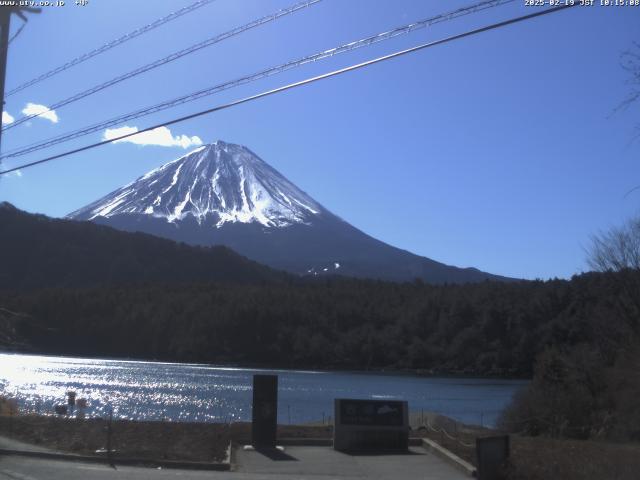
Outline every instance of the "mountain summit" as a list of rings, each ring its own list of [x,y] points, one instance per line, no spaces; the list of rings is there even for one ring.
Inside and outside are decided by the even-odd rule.
[[[434,283],[452,282],[457,283],[480,281],[487,279],[508,280],[470,268],[459,268],[443,264],[388,245],[365,234],[330,212],[246,147],[218,141],[201,147],[146,174],[131,183],[68,215],[70,219],[92,221],[128,231],[140,231],[195,245],[225,245],[254,260],[298,274],[315,275],[330,273],[401,281],[419,279]]]
[[[93,220],[124,215],[140,214],[162,219],[170,223],[179,222],[189,217],[201,225],[214,225],[217,229],[228,223],[256,223],[266,227],[285,227],[298,223],[310,223],[313,217],[325,211],[320,205],[247,148],[241,146],[218,141],[212,144],[203,146],[146,174],[134,182],[75,212],[68,216],[80,220]]]

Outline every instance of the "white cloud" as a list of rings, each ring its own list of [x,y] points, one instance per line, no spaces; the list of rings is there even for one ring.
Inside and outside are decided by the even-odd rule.
[[[2,115],[2,125],[7,125],[12,123],[15,121],[14,117],[7,112],[3,110]]]
[[[114,141],[114,143],[126,142],[144,146],[151,145],[167,147],[179,147],[186,149],[195,146],[199,146],[203,144],[202,140],[197,136],[178,135],[174,137],[169,128],[165,127],[159,127],[153,130],[144,132],[119,140]],[[123,126],[123,127],[111,129],[106,129],[103,135],[103,140],[110,140],[128,134],[137,132],[139,128],[135,127]]]
[[[39,115],[38,119],[39,118],[47,119],[53,123],[58,123],[59,119],[55,111],[56,110],[50,110],[47,106],[32,103],[28,103],[22,111],[25,116]]]
[[[19,178],[23,176],[21,170],[16,170],[10,173],[6,174],[8,178],[9,177],[17,177]]]

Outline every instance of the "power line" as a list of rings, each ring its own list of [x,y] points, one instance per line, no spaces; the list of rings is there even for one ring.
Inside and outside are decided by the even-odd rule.
[[[10,44],[18,37],[25,27],[26,26],[26,22],[23,21],[23,22],[18,29],[11,37],[8,41],[8,44]]]
[[[88,60],[93,57],[135,38],[156,28],[217,0],[199,0],[194,3],[181,9],[171,13],[151,23],[139,28],[86,53],[79,56],[54,69],[40,75],[10,90],[5,96],[8,97],[53,76]]]
[[[349,72],[432,47],[513,24],[574,7],[579,4],[575,3],[551,8],[503,21],[431,42],[423,44],[347,67],[279,87],[195,113],[152,126],[141,130],[78,148],[6,170],[0,171],[0,175],[31,167],[104,145],[125,139],[132,136],[159,128],[183,122],[195,118],[243,104],[295,88]]]
[[[498,6],[513,2],[515,0],[486,0],[473,5],[461,8],[399,27],[327,50],[316,53],[248,75],[210,87],[148,107],[131,112],[63,135],[15,149],[0,156],[0,160],[24,155],[93,133],[125,122],[155,113],[217,93],[232,88],[265,78],[300,66],[394,38],[400,35],[407,34],[419,29]]]
[[[76,94],[64,100],[55,103],[46,110],[38,113],[19,118],[10,124],[1,128],[6,131],[34,118],[55,110],[96,93],[114,85],[171,62],[202,49],[208,47],[249,30],[279,19],[319,3],[322,0],[305,0],[305,1],[283,9],[218,35],[145,65],[98,85]]]
[[[513,2],[515,0],[488,0],[443,14],[406,25],[331,49],[304,57],[249,75],[151,106],[66,134],[47,140],[16,149],[0,157],[0,159],[20,156],[98,131],[111,126],[158,112],[175,106],[202,98],[225,90],[270,76],[297,67],[342,53],[390,39],[435,24],[504,4]]]

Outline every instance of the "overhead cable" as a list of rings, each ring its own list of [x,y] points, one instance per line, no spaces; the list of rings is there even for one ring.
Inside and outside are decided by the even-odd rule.
[[[208,39],[184,49],[116,77],[108,81],[95,86],[53,104],[41,112],[19,118],[10,124],[3,127],[2,130],[8,130],[34,118],[55,110],[101,91],[107,88],[178,59],[202,49],[208,47],[249,30],[281,18],[318,3],[322,0],[305,0],[305,1],[283,9]]]
[[[490,0],[481,2],[449,12],[415,22],[333,48],[309,55],[251,74],[147,107],[86,127],[42,141],[11,150],[0,156],[0,160],[24,155],[68,141],[145,116],[155,113],[214,94],[232,88],[265,78],[300,66],[394,38],[400,35],[407,34],[416,30],[494,7],[513,2],[515,0]]]
[[[115,142],[146,132],[171,125],[233,107],[315,82],[356,70],[435,46],[447,43],[467,37],[545,15],[558,12],[579,5],[575,3],[546,9],[522,16],[513,18],[442,39],[426,43],[357,64],[286,85],[191,114],[145,128],[138,131],[126,134],[81,147],[8,169],[0,172],[0,176],[6,174],[38,165]]]
[[[55,75],[82,63],[96,56],[167,23],[184,15],[213,2],[217,0],[199,0],[194,3],[181,9],[171,13],[151,23],[130,32],[101,46],[83,54],[71,60],[20,85],[10,90],[4,97],[8,97]]]

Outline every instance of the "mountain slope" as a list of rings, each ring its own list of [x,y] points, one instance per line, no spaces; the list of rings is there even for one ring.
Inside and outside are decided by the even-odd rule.
[[[109,285],[125,285],[145,283],[161,283],[174,284],[201,281],[212,282],[255,283],[283,281],[288,275],[270,269],[247,259],[224,247],[202,248],[177,243],[142,233],[132,234],[86,222],[52,219],[42,215],[28,214],[5,202],[0,204],[0,226],[3,232],[0,238],[0,289],[16,290],[47,287],[79,287]]]
[[[92,221],[128,231],[141,231],[194,245],[225,245],[256,261],[301,275],[315,275],[327,273],[401,281],[419,279],[434,283],[452,282],[459,283],[482,281],[486,279],[507,280],[472,268],[459,268],[443,264],[388,245],[367,235],[333,214],[245,147],[219,141],[199,148],[144,175],[133,182],[68,215],[70,219]]]

